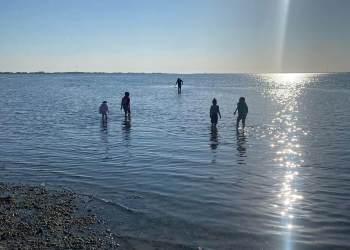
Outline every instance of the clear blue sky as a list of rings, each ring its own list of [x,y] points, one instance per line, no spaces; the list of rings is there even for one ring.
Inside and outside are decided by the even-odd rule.
[[[0,0],[0,71],[94,71],[117,72],[176,72],[180,73],[203,72],[305,72],[350,71],[350,0],[158,0],[130,0],[126,1],[110,0]]]

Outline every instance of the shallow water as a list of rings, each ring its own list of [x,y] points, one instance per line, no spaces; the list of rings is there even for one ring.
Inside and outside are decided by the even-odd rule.
[[[182,95],[178,95],[175,86],[177,75],[155,74],[45,74],[39,75],[0,75],[0,181],[21,182],[69,188],[81,193],[92,194],[99,203],[101,213],[109,219],[114,230],[132,239],[160,245],[165,249],[172,247],[195,248],[199,246],[210,249],[309,249],[350,248],[348,236],[350,232],[350,167],[350,74],[185,75]],[[239,96],[245,96],[249,107],[246,130],[235,133],[233,112]],[[217,98],[223,116],[215,130],[210,127],[209,110],[213,96]],[[120,108],[120,101],[124,91],[131,92],[132,114],[131,120],[126,122]],[[111,111],[107,126],[102,125],[97,110],[102,100],[107,100]]]

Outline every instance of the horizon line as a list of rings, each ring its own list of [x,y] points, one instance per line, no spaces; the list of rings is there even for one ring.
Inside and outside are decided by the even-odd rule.
[[[188,73],[172,72],[118,72],[98,71],[0,71],[0,74],[167,74],[172,75],[170,74],[187,75],[210,74],[323,74],[346,73],[350,73],[350,71],[334,71],[306,72],[273,72],[275,71],[267,72],[192,72]]]

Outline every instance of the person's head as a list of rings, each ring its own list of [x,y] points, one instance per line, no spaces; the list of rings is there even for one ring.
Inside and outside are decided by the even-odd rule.
[[[239,100],[240,103],[244,103],[245,102],[245,98],[244,97],[240,97]]]
[[[107,101],[103,101],[103,104],[107,104]]]
[[[216,105],[217,104],[217,100],[214,98],[212,101],[213,105]]]
[[[129,97],[128,96],[130,95],[129,92],[125,92],[125,96]]]

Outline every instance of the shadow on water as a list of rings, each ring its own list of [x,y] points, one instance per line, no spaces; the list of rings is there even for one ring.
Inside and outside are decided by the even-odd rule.
[[[241,132],[240,130],[236,132],[236,138],[237,148],[236,146],[237,152],[239,157],[237,159],[237,163],[240,164],[245,164],[245,158],[247,157],[246,150],[247,152],[246,142],[247,144],[247,139],[243,130]]]

